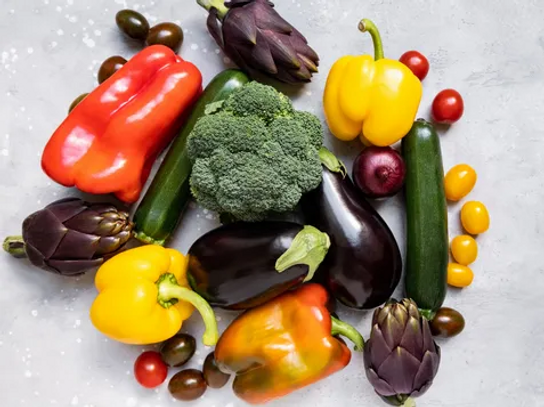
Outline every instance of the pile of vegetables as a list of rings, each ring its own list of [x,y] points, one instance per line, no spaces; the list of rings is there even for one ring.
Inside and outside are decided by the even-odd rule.
[[[187,402],[201,397],[208,388],[222,388],[234,375],[233,392],[242,400],[255,405],[278,399],[342,370],[351,361],[351,350],[338,336],[346,336],[365,357],[362,367],[377,394],[391,405],[409,406],[432,385],[441,361],[441,349],[432,337],[452,337],[462,332],[466,322],[460,312],[444,306],[448,285],[463,289],[471,284],[475,275],[469,267],[478,256],[477,235],[489,230],[489,213],[482,202],[465,201],[459,215],[466,233],[449,240],[447,201],[461,201],[474,189],[477,179],[475,169],[462,162],[444,174],[439,134],[432,122],[416,118],[430,62],[416,50],[404,53],[399,61],[385,58],[379,31],[373,22],[363,18],[358,29],[371,35],[375,55],[342,56],[330,70],[323,96],[324,113],[331,133],[340,140],[361,139],[362,150],[354,161],[352,182],[343,163],[323,145],[324,130],[318,116],[294,109],[291,100],[273,87],[256,81],[262,75],[292,84],[308,82],[317,71],[319,58],[301,33],[279,15],[268,0],[196,0],[209,12],[208,29],[215,40],[242,70],[221,71],[203,90],[199,68],[177,55],[183,41],[183,30],[171,22],[150,27],[144,16],[132,10],[120,10],[115,20],[124,35],[147,46],[128,61],[119,55],[107,59],[98,72],[99,87],[73,101],[68,116],[49,139],[42,157],[42,169],[57,183],[93,194],[113,194],[127,206],[141,200],[131,221],[126,206],[62,199],[26,217],[21,236],[6,237],[3,248],[15,257],[27,257],[32,264],[59,275],[74,276],[99,266],[94,280],[98,293],[89,314],[95,329],[118,342],[135,345],[161,344],[159,351],[144,351],[135,362],[135,378],[143,387],[154,388],[166,381],[168,370],[182,368],[195,353],[196,339],[178,331],[196,308],[206,326],[201,342],[214,348],[200,369],[183,369],[172,376],[167,387],[174,398]],[[224,224],[198,238],[185,255],[167,246],[191,198],[203,207],[218,213]],[[391,299],[402,273],[401,248],[387,224],[368,199],[386,199],[404,190],[407,225],[405,299]],[[432,104],[432,121],[451,125],[462,117],[464,106],[461,95],[451,88],[438,93]],[[353,309],[375,309],[368,340],[326,308],[335,300]],[[242,312],[224,332],[219,333],[213,307]],[[147,191],[140,196],[157,155],[172,143]],[[123,251],[133,236],[140,246]],[[276,220],[298,211],[300,219]]]

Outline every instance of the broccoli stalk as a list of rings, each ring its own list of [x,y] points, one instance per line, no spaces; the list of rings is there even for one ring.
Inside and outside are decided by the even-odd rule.
[[[311,113],[296,111],[288,97],[271,87],[254,82],[250,82],[231,94],[223,103],[217,105],[198,121],[188,139],[187,150],[193,166],[190,182],[192,194],[201,205],[208,209],[245,221],[260,221],[272,212],[285,212],[294,209],[304,193],[316,188],[321,182],[322,173],[319,150],[322,146],[323,130],[319,119]]]

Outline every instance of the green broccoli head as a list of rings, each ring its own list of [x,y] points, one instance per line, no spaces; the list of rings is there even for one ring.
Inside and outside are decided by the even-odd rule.
[[[275,90],[273,87],[264,85],[253,81],[234,91],[230,97],[225,102],[223,106],[224,111],[231,112],[234,116],[251,117],[257,117],[268,123],[277,117],[282,116],[289,116],[293,115],[294,111],[292,104],[289,98]]]
[[[214,113],[203,117],[198,121],[188,139],[187,151],[194,164],[190,181],[192,193],[201,205],[211,210],[232,215],[239,220],[254,221],[262,219],[270,212],[283,212],[291,210],[296,206],[303,194],[317,187],[321,181],[321,163],[317,152],[322,145],[323,131],[319,119],[310,113],[294,111],[289,99],[271,87],[254,82],[250,82],[231,94],[219,109],[214,109]]]

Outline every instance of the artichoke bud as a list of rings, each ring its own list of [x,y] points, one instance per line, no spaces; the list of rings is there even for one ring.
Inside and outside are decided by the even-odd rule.
[[[209,11],[207,26],[210,33],[217,43],[230,58],[242,69],[252,76],[258,73],[265,74],[283,82],[290,83],[310,82],[313,74],[318,72],[319,58],[315,51],[309,46],[305,37],[275,11],[273,3],[267,0],[233,0],[226,2],[222,0],[197,0],[198,3]]]
[[[86,202],[80,199],[70,198],[57,201],[30,215],[23,222],[23,236],[11,236],[6,238],[3,246],[5,250],[16,257],[27,257],[33,265],[54,273],[71,276],[81,274],[88,269],[98,266],[108,257],[118,253],[132,236],[133,224],[129,219],[129,214],[109,204],[98,204]]]
[[[364,364],[367,377],[378,395],[389,404],[406,407],[415,405],[412,398],[422,395],[431,385],[440,365],[440,348],[433,340],[428,320],[421,316],[416,303],[408,299],[404,299],[400,302],[391,301],[374,312],[371,333],[364,350]]]

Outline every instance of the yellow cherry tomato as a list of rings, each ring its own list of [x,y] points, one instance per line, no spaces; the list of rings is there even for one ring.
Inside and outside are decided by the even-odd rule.
[[[489,213],[488,213],[487,209],[483,203],[476,201],[469,201],[462,206],[461,213],[461,222],[465,230],[469,233],[475,235],[483,233],[488,230],[490,223]]]
[[[478,248],[476,240],[472,237],[468,235],[461,235],[454,238],[451,243],[451,249],[452,255],[456,262],[462,265],[467,266],[475,261],[477,257],[478,253]]]
[[[467,195],[474,187],[477,180],[477,175],[474,169],[470,166],[466,164],[458,164],[449,170],[444,179],[444,183],[446,198],[451,201],[458,201]]]
[[[454,263],[449,263],[447,273],[447,283],[451,286],[459,288],[463,288],[468,286],[472,283],[474,276],[472,270],[468,267],[460,264]]]

